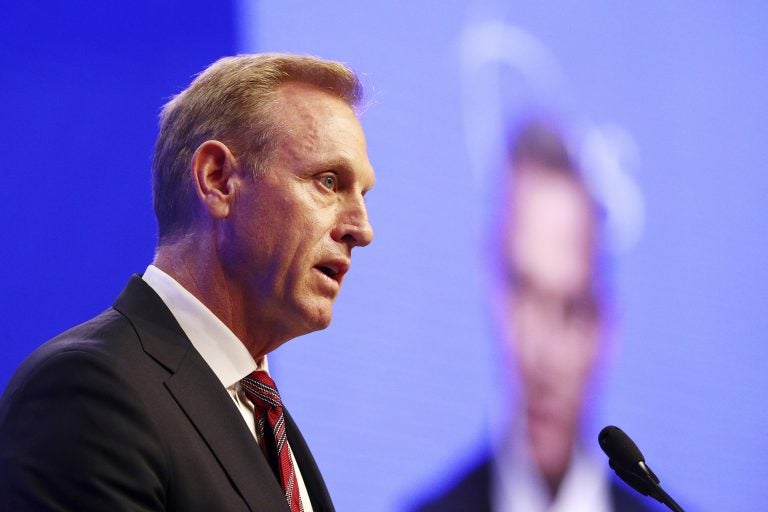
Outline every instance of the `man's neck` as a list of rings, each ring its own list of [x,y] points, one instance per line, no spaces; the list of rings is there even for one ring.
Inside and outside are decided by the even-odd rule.
[[[269,351],[270,343],[265,341],[266,337],[260,336],[248,327],[247,302],[238,283],[232,283],[227,278],[215,253],[215,248],[204,240],[195,239],[180,241],[158,247],[152,264],[170,276],[201,302],[229,328],[248,349],[255,360],[259,360]]]

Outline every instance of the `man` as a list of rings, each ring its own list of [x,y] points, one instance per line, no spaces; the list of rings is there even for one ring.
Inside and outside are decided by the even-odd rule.
[[[513,377],[509,387],[517,392],[503,439],[493,456],[481,462],[446,493],[424,507],[423,511],[446,511],[597,512],[645,510],[624,484],[610,481],[603,460],[593,460],[585,447],[596,444],[594,440],[581,441],[580,428],[591,377],[598,353],[603,313],[599,296],[597,210],[561,136],[548,124],[534,122],[524,125],[510,153],[498,248],[499,270],[493,305],[502,335],[502,352]]]
[[[322,511],[334,509],[320,473],[296,425],[284,408],[267,372],[267,354],[292,338],[327,327],[354,248],[367,245],[373,240],[363,195],[374,185],[374,173],[368,159],[364,134],[355,114],[363,90],[354,74],[342,64],[307,57],[267,54],[224,58],[213,64],[163,108],[153,163],[153,195],[159,235],[156,257],[143,276],[133,276],[111,309],[41,346],[17,369],[0,402],[0,510],[155,511]]]

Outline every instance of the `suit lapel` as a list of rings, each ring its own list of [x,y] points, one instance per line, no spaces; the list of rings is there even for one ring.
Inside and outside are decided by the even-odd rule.
[[[292,451],[299,467],[313,507],[313,512],[335,512],[330,496],[321,474],[311,453],[296,424],[286,409],[285,414],[287,434]]]
[[[196,351],[191,350],[188,357],[182,362],[177,372],[165,382],[166,386],[195,426],[237,489],[252,510],[289,510],[281,488],[270,467],[260,450],[254,438],[245,425],[231,398],[213,373]]]
[[[258,447],[231,398],[213,372],[194,348],[167,307],[155,292],[138,275],[134,275],[113,306],[131,321],[146,353],[167,369],[171,374],[164,384],[200,434],[240,495],[252,510],[289,510],[280,485]]]

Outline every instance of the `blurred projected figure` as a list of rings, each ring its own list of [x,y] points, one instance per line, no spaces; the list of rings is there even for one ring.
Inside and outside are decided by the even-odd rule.
[[[494,454],[469,472],[441,496],[423,506],[422,511],[598,512],[646,510],[622,483],[612,482],[603,459],[586,454],[594,441],[581,441],[580,432],[591,375],[598,355],[602,323],[598,266],[598,213],[579,172],[558,132],[542,122],[525,124],[511,147],[506,176],[504,207],[499,220],[498,252],[499,272],[494,301],[511,388],[518,392],[506,430]]]

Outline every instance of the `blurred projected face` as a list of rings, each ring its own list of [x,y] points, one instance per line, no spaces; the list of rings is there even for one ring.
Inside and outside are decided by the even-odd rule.
[[[507,225],[506,262],[509,275],[507,294],[509,310],[507,332],[522,383],[524,414],[531,451],[543,476],[556,479],[562,477],[569,464],[571,452],[577,432],[583,396],[595,353],[599,334],[597,305],[592,284],[593,268],[593,221],[589,204],[581,189],[568,177],[546,170],[534,170],[522,166],[516,175]]]

